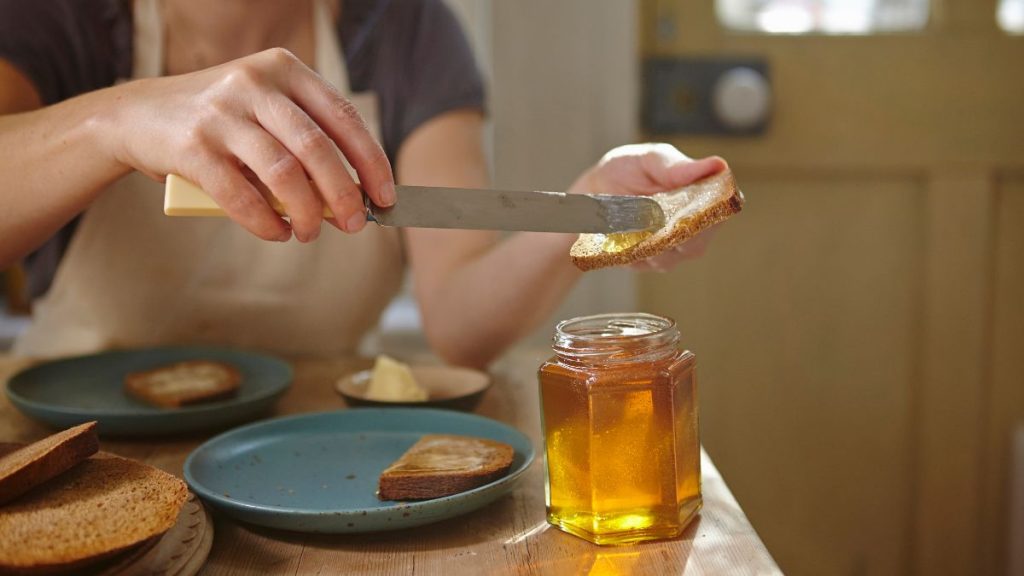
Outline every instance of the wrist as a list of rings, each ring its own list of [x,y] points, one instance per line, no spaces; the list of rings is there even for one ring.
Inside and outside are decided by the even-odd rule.
[[[130,83],[109,88],[86,95],[90,101],[84,109],[84,117],[82,123],[85,132],[84,136],[86,140],[97,153],[96,160],[104,165],[116,179],[138,168],[129,153],[131,148],[127,136],[133,123],[129,118],[134,99],[127,93]]]

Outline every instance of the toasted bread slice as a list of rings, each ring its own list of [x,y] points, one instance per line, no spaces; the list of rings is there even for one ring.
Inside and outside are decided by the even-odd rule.
[[[505,475],[511,466],[514,454],[513,448],[506,444],[491,440],[455,435],[425,435],[380,475],[378,497],[383,500],[413,500],[437,498],[458,493],[487,484]]]
[[[89,422],[52,435],[8,454],[0,457],[0,506],[17,498],[34,487],[66,471],[98,451],[99,447],[96,431],[96,422]]]
[[[241,375],[235,367],[227,363],[203,360],[180,362],[145,371],[128,374],[125,379],[125,387],[128,393],[148,403],[167,408],[176,408],[188,405],[227,398],[235,394],[240,387]]]
[[[744,200],[729,169],[674,191],[656,194],[651,197],[660,204],[665,215],[665,225],[651,234],[640,233],[608,234],[581,234],[569,251],[574,264],[583,271],[632,263],[654,256],[687,240],[700,232],[740,211]]]
[[[183,481],[160,470],[136,461],[99,453],[0,509],[0,574],[81,574],[87,567],[163,534],[173,526],[187,498],[187,488]],[[0,445],[1,455],[8,445]]]

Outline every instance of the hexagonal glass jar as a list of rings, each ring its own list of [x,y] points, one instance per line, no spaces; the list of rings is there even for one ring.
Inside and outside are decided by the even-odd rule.
[[[678,536],[701,508],[699,429],[693,354],[678,348],[680,336],[674,320],[644,313],[592,315],[558,323],[553,340],[554,356],[539,368],[539,377],[545,445],[546,500],[548,521],[561,529],[597,544],[618,544]]]

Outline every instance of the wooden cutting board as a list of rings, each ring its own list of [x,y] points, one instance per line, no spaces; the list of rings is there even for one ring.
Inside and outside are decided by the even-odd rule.
[[[187,501],[179,515],[177,522],[171,529],[160,537],[145,543],[128,553],[114,564],[99,572],[97,576],[192,576],[198,573],[205,561],[211,548],[213,539],[213,523],[208,512],[197,497],[190,492]]]
[[[85,573],[94,576],[192,576],[198,573],[205,561],[212,546],[213,536],[213,523],[209,513],[195,494],[189,492],[188,498],[179,515],[176,524],[164,534],[145,542],[96,568],[88,569]],[[23,444],[0,443],[0,457],[25,445]],[[110,453],[100,452],[95,457],[112,457]]]

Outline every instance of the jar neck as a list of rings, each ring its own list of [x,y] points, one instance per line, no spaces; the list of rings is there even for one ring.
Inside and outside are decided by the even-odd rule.
[[[553,340],[553,349],[558,359],[568,364],[580,366],[628,364],[654,362],[671,358],[676,354],[680,336],[675,322],[670,319],[646,313],[613,313],[576,318],[558,323]]]

